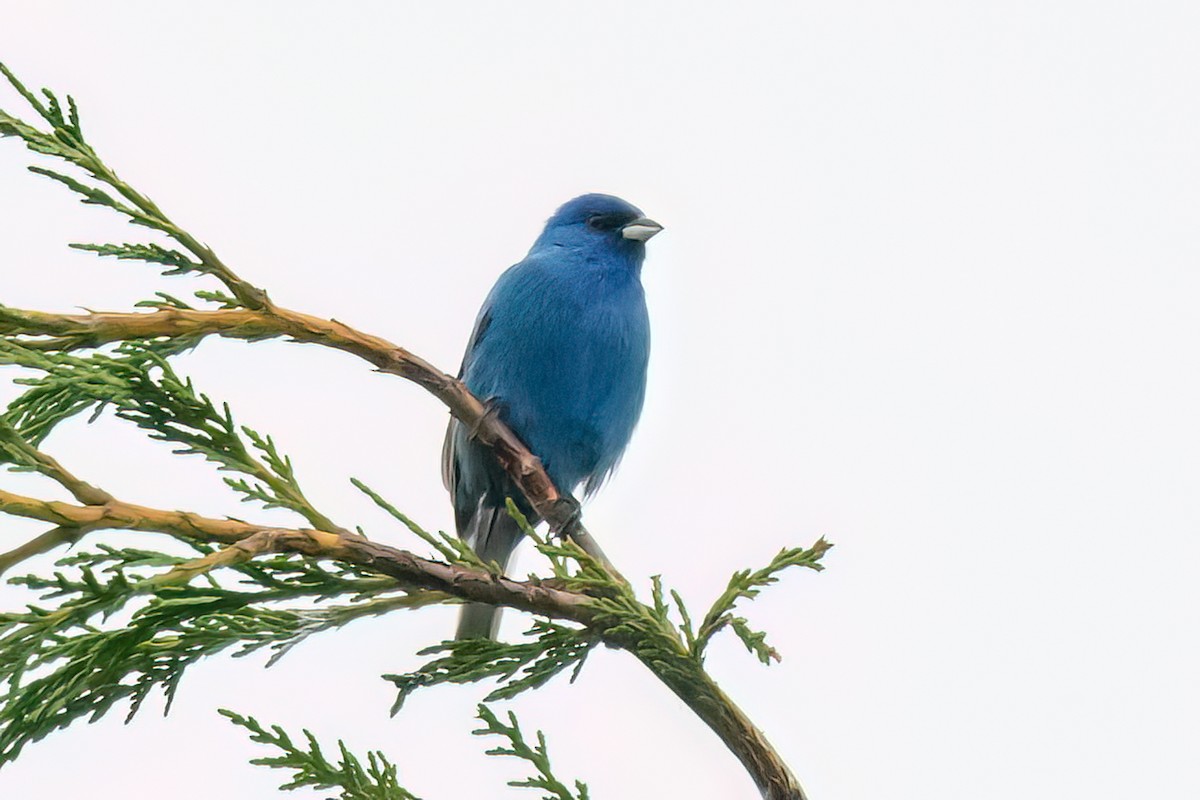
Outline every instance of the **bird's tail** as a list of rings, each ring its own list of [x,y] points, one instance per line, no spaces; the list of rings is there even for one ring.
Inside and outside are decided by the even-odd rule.
[[[523,535],[522,530],[504,507],[491,507],[481,504],[461,535],[485,562],[494,561],[506,569],[511,554]],[[481,603],[469,603],[464,605],[460,614],[456,635],[456,639],[479,638],[484,637],[494,639],[498,631],[501,608]]]

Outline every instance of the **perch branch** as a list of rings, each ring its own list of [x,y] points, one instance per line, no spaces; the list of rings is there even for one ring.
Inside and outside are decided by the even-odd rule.
[[[183,583],[212,568],[239,563],[270,552],[291,552],[355,565],[392,578],[403,588],[435,591],[467,600],[505,606],[548,617],[569,620],[593,629],[603,641],[634,654],[714,731],[751,774],[766,800],[803,800],[804,795],[796,779],[770,743],[680,643],[648,650],[641,635],[595,603],[595,598],[536,580],[517,581],[481,570],[425,559],[407,551],[376,542],[355,533],[267,527],[238,520],[209,518],[189,512],[155,509],[110,498],[102,504],[82,505],[38,499],[0,490],[0,512],[53,524],[56,528],[0,557],[0,564],[6,566],[97,529],[122,529],[163,533],[187,540],[224,544],[223,550],[178,566],[154,582],[160,585]],[[820,543],[813,550],[822,552],[827,545]]]
[[[595,624],[598,614],[587,605],[588,597],[535,582],[521,582],[477,570],[425,559],[405,550],[381,544],[354,533],[322,531],[308,528],[290,529],[256,525],[238,520],[210,518],[188,512],[157,509],[114,500],[101,505],[80,505],[34,498],[0,490],[0,511],[15,516],[44,521],[75,532],[76,537],[97,529],[119,529],[164,533],[186,540],[241,546],[242,551],[254,555],[274,551],[295,553],[358,565],[394,579],[405,588],[437,590],[468,600],[507,606],[546,616],[574,621],[584,625]],[[236,550],[221,558],[234,564]]]
[[[378,371],[402,377],[423,387],[447,406],[452,414],[475,432],[478,440],[492,451],[539,516],[547,521],[555,532],[568,536],[616,577],[622,577],[561,496],[539,461],[509,428],[493,414],[460,381],[411,352],[383,338],[340,323],[280,307],[268,302],[261,309],[199,310],[164,308],[151,312],[101,312],[85,314],[59,314],[0,307],[0,334],[17,337],[23,346],[49,351],[67,351],[134,339],[218,336],[241,339],[287,338],[297,342],[317,344],[351,353],[374,365]]]

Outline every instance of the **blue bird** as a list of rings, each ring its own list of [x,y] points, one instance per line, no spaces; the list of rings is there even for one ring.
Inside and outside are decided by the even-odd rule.
[[[594,493],[616,466],[631,437],[643,405],[649,349],[649,322],[640,274],[645,255],[645,242],[663,228],[629,203],[610,195],[586,194],[565,203],[548,221],[526,257],[501,275],[478,314],[459,375],[471,392],[487,403],[540,460],[559,491],[573,494],[582,483],[585,495]],[[466,426],[453,419],[447,431],[442,459],[443,479],[453,501],[458,534],[485,560],[505,566],[523,534],[505,509],[508,497],[535,523],[531,508],[488,449],[473,441]],[[500,609],[486,604],[467,604],[460,615],[457,638],[496,637]]]

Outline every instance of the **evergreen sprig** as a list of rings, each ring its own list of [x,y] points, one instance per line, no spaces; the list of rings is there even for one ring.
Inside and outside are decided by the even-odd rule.
[[[270,303],[265,293],[237,276],[207,247],[173,222],[155,203],[118,177],[103,161],[84,137],[75,100],[68,95],[66,113],[55,94],[46,88],[41,91],[47,102],[43,102],[0,62],[0,73],[49,128],[43,131],[0,108],[0,136],[20,139],[33,152],[63,160],[85,173],[82,179],[40,166],[29,166],[30,171],[58,182],[79,195],[85,204],[107,207],[126,217],[129,222],[164,235],[182,247],[186,254],[154,243],[73,245],[79,249],[128,260],[138,260],[166,267],[164,275],[188,274],[209,275],[221,281],[239,305],[249,308],[262,308]]]
[[[447,562],[495,572],[494,567],[484,562],[469,545],[457,536],[451,536],[443,532],[434,533],[427,531],[362,481],[356,478],[351,478],[351,483],[360,491],[366,495],[379,507],[430,546]]]
[[[146,369],[138,353],[128,350],[118,356],[95,353],[82,357],[53,353],[44,353],[8,338],[0,339],[0,364],[21,367],[43,373],[41,377],[14,379],[14,383],[30,387],[12,402],[4,413],[5,420],[33,445],[39,445],[58,424],[99,404],[110,404],[128,398],[128,382]]]
[[[545,557],[551,570],[556,586],[565,590],[595,596],[612,596],[630,591],[629,586],[621,579],[616,578],[602,565],[573,541],[564,537],[556,542],[552,536],[543,537],[529,521],[511,497],[506,500],[508,514],[516,521],[523,532],[532,542],[536,550]],[[537,580],[536,576],[530,575],[530,580]]]
[[[57,562],[62,569],[49,578],[31,575],[11,580],[57,603],[52,608],[32,604],[26,611],[0,615],[0,765],[15,758],[24,746],[82,717],[94,721],[128,699],[130,719],[156,687],[164,691],[168,709],[186,669],[202,658],[232,648],[239,657],[267,648],[274,651],[268,666],[313,633],[338,628],[354,620],[442,599],[413,594],[396,595],[395,581],[324,568],[293,557],[280,556],[229,568],[251,589],[227,589],[211,573],[200,586],[162,586],[158,578],[191,559],[150,550],[105,547],[73,554]],[[325,602],[338,597],[351,597],[351,604],[298,609],[280,608],[278,603],[303,599]],[[107,623],[118,611],[129,620],[115,627]],[[210,546],[198,544],[194,548],[201,557],[215,552]]]
[[[28,471],[37,469],[39,465],[30,444],[0,415],[0,465],[6,465],[13,471]]]
[[[298,745],[283,728],[277,725],[266,727],[255,719],[221,708],[220,713],[236,725],[250,732],[251,741],[276,748],[282,755],[252,759],[251,764],[292,771],[294,775],[279,789],[292,790],[307,787],[318,789],[341,789],[339,800],[420,800],[399,784],[396,766],[379,751],[369,751],[365,762],[351,753],[343,741],[337,741],[338,754],[336,763],[328,759],[315,736],[306,729],[301,732],[306,743]]]
[[[56,96],[46,88],[41,91],[47,100],[45,104],[18,79],[4,64],[0,62],[0,73],[40,117],[51,126],[50,132],[43,132],[0,109],[0,137],[15,137],[21,139],[29,149],[43,155],[58,157],[78,166],[86,168],[89,155],[83,151],[84,139],[75,100],[68,95],[68,115],[63,115],[61,105]]]
[[[163,265],[163,276],[175,276],[203,270],[203,266],[180,251],[151,243],[97,244],[73,243],[68,246],[78,250],[123,260],[133,260]]]
[[[17,757],[24,746],[79,718],[99,719],[121,700],[130,700],[128,716],[132,717],[155,687],[162,688],[169,705],[185,669],[203,656],[225,649],[262,629],[276,627],[246,612],[244,599],[211,590],[172,590],[136,611],[130,623],[110,630],[95,626],[93,619],[125,608],[139,594],[133,581],[121,573],[103,582],[86,569],[77,580],[58,574],[55,585],[39,585],[55,595],[73,595],[52,613],[33,606],[26,612],[0,615],[1,680],[6,684],[0,699],[0,765]]]
[[[508,786],[540,789],[550,793],[543,796],[543,800],[589,800],[588,786],[579,780],[574,781],[574,792],[555,776],[551,768],[546,739],[541,729],[535,732],[536,744],[531,745],[525,738],[515,713],[508,711],[508,724],[501,721],[487,705],[481,703],[477,708],[477,716],[485,726],[472,732],[476,735],[492,735],[501,736],[508,740],[508,744],[489,749],[487,755],[515,757],[529,762],[537,770],[537,774],[521,780],[509,781]]]
[[[169,360],[148,343],[123,342],[113,354],[93,353],[86,356],[40,351],[8,339],[0,339],[0,362],[42,372],[40,377],[20,378],[15,381],[30,388],[7,409],[5,420],[33,444],[39,444],[62,420],[91,409],[113,408],[115,415],[147,431],[150,438],[178,445],[175,454],[202,456],[223,470],[242,473],[245,477],[223,479],[244,500],[261,502],[264,506],[286,508],[301,515],[316,528],[333,531],[340,529],[310,503],[299,485],[291,459],[279,451],[273,439],[235,422],[227,403],[218,408],[208,396],[198,391],[190,379],[177,375]]]
[[[509,699],[527,690],[537,688],[568,667],[573,667],[571,682],[576,679],[589,652],[599,641],[588,631],[543,620],[536,620],[527,632],[525,641],[514,644],[483,638],[474,638],[450,641],[419,651],[420,655],[444,654],[410,673],[385,675],[400,690],[390,712],[397,713],[409,695],[418,688],[445,683],[468,683],[493,678],[499,679],[500,685],[486,696],[485,701]]]
[[[762,589],[777,582],[781,572],[791,567],[803,567],[816,571],[824,570],[820,560],[831,545],[822,539],[809,548],[784,548],[764,567],[758,570],[741,570],[732,576],[725,590],[712,605],[698,628],[691,649],[695,658],[702,661],[705,648],[713,636],[725,627],[729,627],[748,649],[765,664],[780,660],[779,653],[765,643],[765,633],[753,630],[745,619],[731,614],[738,601],[755,599]]]

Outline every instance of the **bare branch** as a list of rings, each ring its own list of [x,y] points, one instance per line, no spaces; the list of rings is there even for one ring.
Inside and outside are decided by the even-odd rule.
[[[77,541],[81,534],[80,530],[72,527],[56,526],[31,540],[0,555],[0,576],[13,566],[37,555],[44,554],[64,544],[72,544]]]

